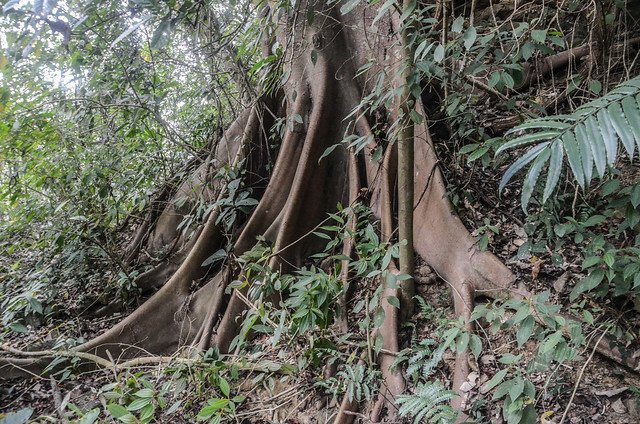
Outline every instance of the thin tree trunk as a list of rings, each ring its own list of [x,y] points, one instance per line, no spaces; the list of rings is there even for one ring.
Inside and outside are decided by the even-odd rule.
[[[412,276],[414,269],[413,217],[414,191],[414,125],[410,114],[414,107],[415,102],[411,92],[411,77],[414,71],[412,46],[409,37],[410,17],[402,24],[401,49],[402,59],[402,93],[400,98],[401,126],[398,132],[398,219],[399,241],[405,243],[400,245],[400,273]],[[412,315],[413,297],[415,293],[414,282],[412,278],[401,282],[404,318]],[[412,6],[411,0],[404,0],[402,12],[407,13]]]

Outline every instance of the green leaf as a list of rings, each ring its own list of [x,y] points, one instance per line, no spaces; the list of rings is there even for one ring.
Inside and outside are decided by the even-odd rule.
[[[219,250],[214,253],[214,254],[210,256],[202,263],[202,267],[205,267],[213,264],[227,257],[227,252],[223,249],[219,249]]]
[[[434,51],[434,57],[433,57],[435,62],[440,63],[444,60],[445,52],[444,46],[442,44],[438,44],[438,45]]]
[[[640,184],[635,184],[632,189],[630,195],[630,201],[633,207],[636,208],[640,205]]]
[[[482,144],[478,143],[471,143],[473,144],[468,144],[462,147],[459,151],[460,154],[468,154],[476,150]]]
[[[524,389],[524,383],[525,385],[524,379],[521,377],[523,376],[519,376],[513,379],[513,383],[510,389],[509,390],[509,395],[511,399],[511,400],[515,400],[523,393]]]
[[[626,119],[629,124],[629,128],[635,137],[636,144],[640,150],[640,98],[636,97],[635,99],[630,96],[623,98],[621,103]]]
[[[523,123],[518,125],[506,133],[507,135],[527,130],[537,129],[542,130],[554,129],[561,130],[566,130],[571,128],[571,125],[563,120],[557,120],[560,118],[567,119],[567,116],[560,116],[551,118],[547,117],[529,120]]]
[[[508,371],[508,369],[504,369],[497,372],[485,385],[484,389],[487,391],[491,390],[495,387],[502,382]]]
[[[400,309],[400,302],[398,298],[394,296],[388,296],[386,299],[388,303],[398,309]]]
[[[521,416],[518,424],[535,424],[538,422],[535,407],[531,404],[529,404],[525,406]],[[531,396],[529,397],[533,398],[536,396]]]
[[[532,57],[534,52],[535,52],[535,48],[534,44],[528,41],[522,45],[521,50],[522,56],[525,61],[527,61]]]
[[[612,102],[608,108],[608,115],[611,119],[611,123],[622,143],[629,157],[633,158],[635,147],[635,143],[634,136],[629,124],[626,120],[623,113],[621,105],[617,102]]]
[[[468,160],[469,163],[474,161],[480,158],[486,154],[489,150],[491,146],[484,146],[477,149],[472,153],[469,155]]]
[[[350,0],[341,6],[340,11],[340,12],[343,16],[351,11],[359,4],[361,0]]]
[[[230,388],[229,384],[225,378],[219,377],[219,379],[218,384],[221,391],[224,396],[229,397],[230,393]]]
[[[174,413],[177,412],[181,405],[184,400],[182,399],[174,402],[167,410],[163,412],[165,415],[169,415]]]
[[[501,77],[506,87],[510,89],[513,89],[515,85],[515,82],[513,78],[510,74],[506,72],[502,72],[501,75]]]
[[[586,184],[584,171],[582,166],[580,149],[574,134],[571,132],[567,132],[563,135],[562,140],[563,146],[567,154],[568,162],[576,180],[582,189],[585,189]]]
[[[217,412],[223,409],[229,404],[230,400],[228,399],[211,399],[208,401],[208,405],[201,409],[197,416],[198,420],[204,420],[209,418],[213,416]]]
[[[600,81],[596,80],[591,80],[589,84],[589,90],[595,94],[598,95],[602,92],[602,84]]]
[[[112,416],[117,419],[125,415],[129,414],[129,412],[124,406],[116,404],[107,404],[107,409]]]
[[[150,42],[150,47],[155,50],[158,50],[166,45],[169,38],[169,33],[171,29],[171,21],[170,16],[166,16],[161,22],[154,32],[152,38]]]
[[[374,315],[374,320],[373,322],[375,327],[380,327],[384,321],[385,315],[384,309],[380,308],[379,307]]]
[[[402,13],[400,17],[400,22],[405,23],[414,10],[417,4],[417,0],[409,0],[409,4],[404,4]]]
[[[499,147],[495,154],[497,156],[504,151],[509,149],[523,147],[530,144],[539,143],[549,140],[551,140],[558,136],[559,132],[557,131],[543,131],[535,133],[524,135],[511,140]]]
[[[615,257],[613,253],[609,251],[604,254],[602,258],[604,263],[609,267],[612,268],[615,261]]]
[[[581,312],[586,323],[590,325],[593,325],[594,321],[594,319],[593,315],[586,309]]]
[[[602,223],[607,219],[606,216],[602,215],[593,215],[588,218],[583,224],[583,226],[587,228],[592,227],[598,225]]]
[[[4,416],[5,417],[0,418],[0,424],[23,424],[27,422],[30,418],[33,413],[33,408],[25,408],[18,411],[9,413]]]
[[[507,170],[501,179],[499,186],[499,191],[501,192],[514,175],[525,166],[539,155],[544,148],[548,146],[548,142],[531,148],[522,156],[511,165]]]
[[[465,20],[463,16],[459,16],[453,21],[451,29],[453,33],[461,33],[463,29]]]
[[[601,259],[599,256],[592,256],[585,258],[585,259],[582,264],[582,269],[586,269],[591,267],[600,263]]]
[[[475,28],[476,27],[469,27],[465,33],[463,37],[464,45],[466,49],[466,50],[470,50],[471,48],[474,44],[477,38],[477,32]]]
[[[148,403],[140,412],[139,419],[142,423],[146,423],[150,422],[153,418],[155,411],[156,406],[152,403]]]
[[[480,337],[472,333],[469,344],[469,348],[474,357],[478,359],[482,351],[482,343]]]
[[[531,34],[532,39],[540,43],[545,43],[547,32],[546,30],[533,30],[532,29]]]
[[[387,0],[382,6],[378,8],[378,13],[374,19],[372,23],[372,25],[376,25],[375,24],[396,2],[396,0]]]
[[[516,340],[519,347],[523,346],[529,339],[533,333],[534,328],[535,324],[535,320],[533,316],[530,315],[523,320],[520,324],[517,331],[516,336]]]
[[[640,77],[636,77],[624,83],[600,98],[578,107],[573,113],[529,120],[507,132],[507,136],[525,131],[525,133],[509,140],[496,151],[496,156],[508,149],[513,149],[532,144],[539,145],[544,142],[551,142],[551,153],[542,202],[546,202],[553,193],[559,182],[563,165],[563,150],[567,155],[569,165],[576,180],[582,189],[586,189],[594,175],[594,167],[598,175],[602,178],[607,170],[607,166],[614,166],[618,155],[618,142],[622,143],[626,152],[632,160],[636,145],[640,148]],[[542,171],[536,168],[542,165],[543,153],[539,150],[534,163],[530,169],[522,193],[523,210],[533,191],[531,182],[536,182]],[[501,188],[518,171],[532,160],[532,156],[520,156],[503,177]],[[531,35],[542,41],[543,36],[549,39],[550,35],[541,30]],[[489,80],[490,86],[496,73]]]
[[[463,332],[457,337],[456,342],[456,353],[460,353],[464,352],[467,348],[469,344],[470,338],[470,336],[468,332]]]
[[[603,137],[595,117],[590,117],[585,120],[584,132],[582,135],[589,143],[596,168],[600,177],[603,177],[606,169],[607,157],[606,149]]]
[[[150,399],[146,398],[139,398],[130,403],[126,408],[129,411],[136,411],[141,409],[152,402]]]
[[[607,156],[607,163],[612,166],[617,156],[617,151],[618,143],[617,136],[610,120],[606,109],[601,109],[597,114],[597,121],[601,130],[602,135],[605,145],[606,152]]]
[[[409,113],[411,119],[415,124],[419,124],[423,122],[424,120],[423,116],[415,110],[413,108]]]
[[[558,344],[563,338],[562,331],[556,331],[545,339],[543,343],[540,345],[539,350],[540,354],[544,354],[548,353],[555,348]]]
[[[152,389],[146,388],[144,389],[142,389],[135,393],[134,396],[141,398],[153,398],[154,396],[154,392]]]
[[[29,331],[27,327],[24,325],[18,322],[13,322],[8,325],[8,326],[11,330],[17,333],[26,333]]]
[[[543,195],[543,203],[547,203],[546,202],[553,192],[559,180],[562,169],[563,159],[563,152],[560,140],[557,140],[551,144],[551,150],[548,173]]]
[[[515,355],[510,353],[506,353],[500,357],[499,362],[506,365],[510,365],[515,364],[519,362],[522,356],[523,355]]]
[[[600,285],[604,277],[604,270],[600,268],[596,269],[578,283],[574,288],[570,294],[570,300],[573,301],[582,293],[589,291]]]
[[[530,169],[524,182],[521,195],[521,199],[522,209],[526,212],[529,201],[533,192],[542,168],[545,164],[549,158],[550,154],[550,150],[545,148],[541,154],[537,157]]]

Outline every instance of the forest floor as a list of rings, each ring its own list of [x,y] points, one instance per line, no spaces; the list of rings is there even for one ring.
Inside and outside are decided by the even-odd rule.
[[[158,388],[165,383],[188,386],[180,393],[167,394],[167,399],[177,405],[171,413],[156,414],[156,422],[170,423],[191,422],[212,393],[202,374],[174,365],[167,367],[153,365],[135,369],[91,371],[48,378],[36,377],[30,380],[3,381],[0,387],[0,412],[6,413],[26,408],[32,408],[31,422],[63,422],[71,416],[83,423],[80,412],[69,413],[71,404],[84,412],[107,405],[105,394],[114,394],[114,381],[121,392],[148,386]],[[250,342],[257,347],[247,362],[262,365],[253,370],[244,370],[233,385],[233,392],[247,397],[235,411],[236,422],[259,423],[330,423],[339,407],[340,397],[327,393],[335,371],[330,364],[318,364],[319,372],[295,372],[296,365],[307,348],[301,344],[272,348],[267,340],[258,336]],[[640,423],[640,375],[597,355],[590,357],[590,350],[584,350],[578,360],[532,374],[531,379],[536,389],[536,407],[540,424],[559,424],[566,409],[565,423]],[[479,178],[477,169],[474,178],[462,182],[466,170],[453,162],[445,172],[462,190],[453,194],[458,196],[458,212],[468,228],[480,228],[488,222],[499,230],[491,235],[489,248],[511,268],[522,285],[532,292],[550,290],[552,301],[566,306],[572,280],[581,272],[577,260],[579,252],[571,245],[563,251],[564,263],[553,265],[550,254],[520,260],[516,256],[518,249],[528,238],[523,227],[526,219],[515,200],[511,205],[497,198],[494,174]],[[401,329],[401,347],[410,347],[432,336],[440,320],[454,317],[449,288],[428,266],[418,261],[415,274],[419,296],[430,301],[430,309],[418,308],[409,323]],[[504,331],[493,334],[481,320],[478,332],[484,347],[469,379],[470,400],[478,416],[484,416],[484,422],[501,423],[500,402],[492,402],[483,386],[502,368],[496,357],[514,349],[513,332]],[[82,315],[33,329],[27,333],[12,333],[3,341],[17,349],[32,350],[60,338],[89,339],[107,329],[127,313],[98,318]],[[454,354],[448,351],[433,375],[447,386],[451,384]],[[640,327],[637,310],[631,308],[624,312],[627,325],[636,329]],[[354,326],[364,318],[365,310],[348,316],[355,335],[360,331]],[[353,295],[353,302],[361,301],[375,288],[371,287]],[[536,345],[531,341],[520,351],[531,355]],[[369,422],[365,414],[358,414],[356,422]],[[467,200],[464,193],[474,193],[475,202]],[[74,299],[82,293],[66,293],[67,299]]]
[[[532,376],[538,396],[536,407],[541,417],[539,422],[547,424],[558,423],[576,385],[577,389],[565,423],[640,423],[640,376],[595,354],[578,382],[579,371],[586,359]],[[237,390],[248,398],[237,410],[238,422],[257,423],[329,423],[339,406],[339,398],[324,393],[317,383],[318,376],[307,373],[300,375],[282,375],[257,372],[245,375]],[[0,389],[0,412],[8,412],[32,407],[34,422],[58,422],[61,416],[56,410],[61,398],[86,411],[104,404],[104,386],[116,381],[125,381],[144,374],[155,384],[168,378],[161,367],[153,366],[118,372],[106,370],[71,375],[61,382],[45,378],[4,382]],[[483,344],[491,347],[483,352],[470,380],[477,380],[471,390],[473,400],[480,400],[479,409],[489,422],[500,423],[502,418],[494,403],[484,401],[482,387],[500,368],[495,356],[508,351],[512,342],[505,334],[491,334],[482,328]],[[15,347],[22,348],[50,339],[56,334],[87,338],[100,333],[123,315],[117,315],[108,318],[80,319],[53,328],[44,327],[12,342]],[[422,264],[416,271],[418,295],[435,301],[432,305],[453,317],[446,283],[433,274],[428,266]],[[405,328],[402,334],[406,346],[430,336],[435,324],[419,312],[412,319],[414,326]],[[293,363],[299,351],[292,349],[288,352],[266,349],[259,359]],[[454,360],[453,354],[448,354],[434,375],[445,383],[449,383]],[[192,422],[187,410],[179,409],[173,414],[158,417],[157,422],[169,423]],[[194,396],[192,407],[197,412],[197,405],[207,398],[206,391]],[[254,344],[269,344],[266,340],[255,339]],[[369,422],[361,418],[359,422]]]

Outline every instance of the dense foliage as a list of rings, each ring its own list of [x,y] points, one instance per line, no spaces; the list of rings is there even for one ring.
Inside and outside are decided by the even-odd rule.
[[[38,320],[53,313],[57,303],[67,311],[81,312],[99,297],[118,296],[127,301],[136,294],[131,282],[133,271],[120,263],[122,230],[130,227],[149,204],[160,183],[185,175],[184,163],[217,138],[235,114],[247,91],[234,82],[252,66],[256,47],[248,44],[254,36],[249,5],[235,7],[187,3],[177,11],[174,4],[130,4],[91,2],[58,3],[53,1],[26,3],[6,2],[2,21],[3,49],[0,58],[2,90],[0,142],[0,211],[2,231],[3,322],[6,327],[24,331],[23,318]],[[238,33],[248,39],[243,51],[218,55],[232,37],[235,43]]]

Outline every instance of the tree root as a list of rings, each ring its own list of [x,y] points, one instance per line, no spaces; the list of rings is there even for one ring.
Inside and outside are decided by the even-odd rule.
[[[25,351],[19,350],[5,344],[0,344],[0,349],[13,355],[19,358],[43,358],[50,359],[60,357],[77,358],[86,363],[90,363],[95,365],[99,368],[114,371],[119,371],[137,367],[148,366],[158,366],[172,364],[185,364],[191,367],[205,367],[210,365],[206,361],[199,357],[181,356],[177,354],[169,356],[156,355],[152,356],[139,356],[129,360],[123,361],[117,361],[108,359],[85,352],[74,350],[59,350]],[[285,368],[284,364],[279,364],[272,361],[267,361],[249,362],[237,358],[226,361],[228,366],[232,366],[241,371],[287,373],[290,371],[283,371]]]

